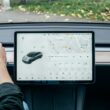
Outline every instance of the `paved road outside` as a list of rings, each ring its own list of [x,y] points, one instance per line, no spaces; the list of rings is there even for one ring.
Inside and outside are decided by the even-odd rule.
[[[89,20],[85,20],[77,18],[75,18],[68,16],[63,16],[62,14],[62,16],[54,14],[48,14],[38,13],[24,12],[18,11],[6,10],[0,9],[0,23],[4,23],[5,21],[5,23],[10,22],[52,22],[50,21],[55,22],[86,22],[84,21],[88,22],[92,22]]]

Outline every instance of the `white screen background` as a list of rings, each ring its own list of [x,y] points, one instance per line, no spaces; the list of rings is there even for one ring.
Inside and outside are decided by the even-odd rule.
[[[17,36],[17,80],[20,81],[26,81],[30,80],[30,81],[34,80],[38,81],[43,80],[57,80],[64,81],[62,80],[73,81],[77,81],[92,80],[92,34],[90,33],[18,33]],[[25,64],[22,60],[23,56],[26,56],[29,52],[33,52],[32,51],[38,52],[42,52],[43,56],[43,57],[34,61],[30,64]]]

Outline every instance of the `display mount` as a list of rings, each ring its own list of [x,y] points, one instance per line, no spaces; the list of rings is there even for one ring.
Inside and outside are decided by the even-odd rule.
[[[63,84],[84,83],[90,83],[94,82],[94,63],[95,65],[94,56],[94,34],[93,32],[85,31],[63,31],[43,31],[37,32],[39,31],[33,32],[24,32],[20,31],[22,32],[16,32],[14,37],[15,43],[15,80],[19,83],[25,83],[45,84],[43,83],[50,84],[59,84]]]

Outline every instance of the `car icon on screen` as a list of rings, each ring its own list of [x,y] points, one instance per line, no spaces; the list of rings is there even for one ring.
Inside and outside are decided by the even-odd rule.
[[[22,58],[22,61],[27,64],[30,64],[36,60],[42,58],[43,55],[42,52],[30,52]]]

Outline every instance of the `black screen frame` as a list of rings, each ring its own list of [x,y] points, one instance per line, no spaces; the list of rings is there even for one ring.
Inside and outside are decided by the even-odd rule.
[[[14,34],[14,79],[17,84],[30,84],[45,85],[66,85],[70,84],[68,85],[75,84],[92,84],[94,83],[96,78],[95,77],[95,37],[94,37],[95,35],[93,31],[16,31]],[[58,81],[54,80],[56,81],[52,80],[53,81],[49,80],[48,81],[46,80],[40,81],[32,80],[33,81],[28,80],[24,81],[26,80],[18,81],[17,78],[17,34],[18,34],[21,33],[91,33],[92,35],[92,80],[87,80],[81,81],[77,80],[73,81],[66,81],[68,80],[62,81]]]

